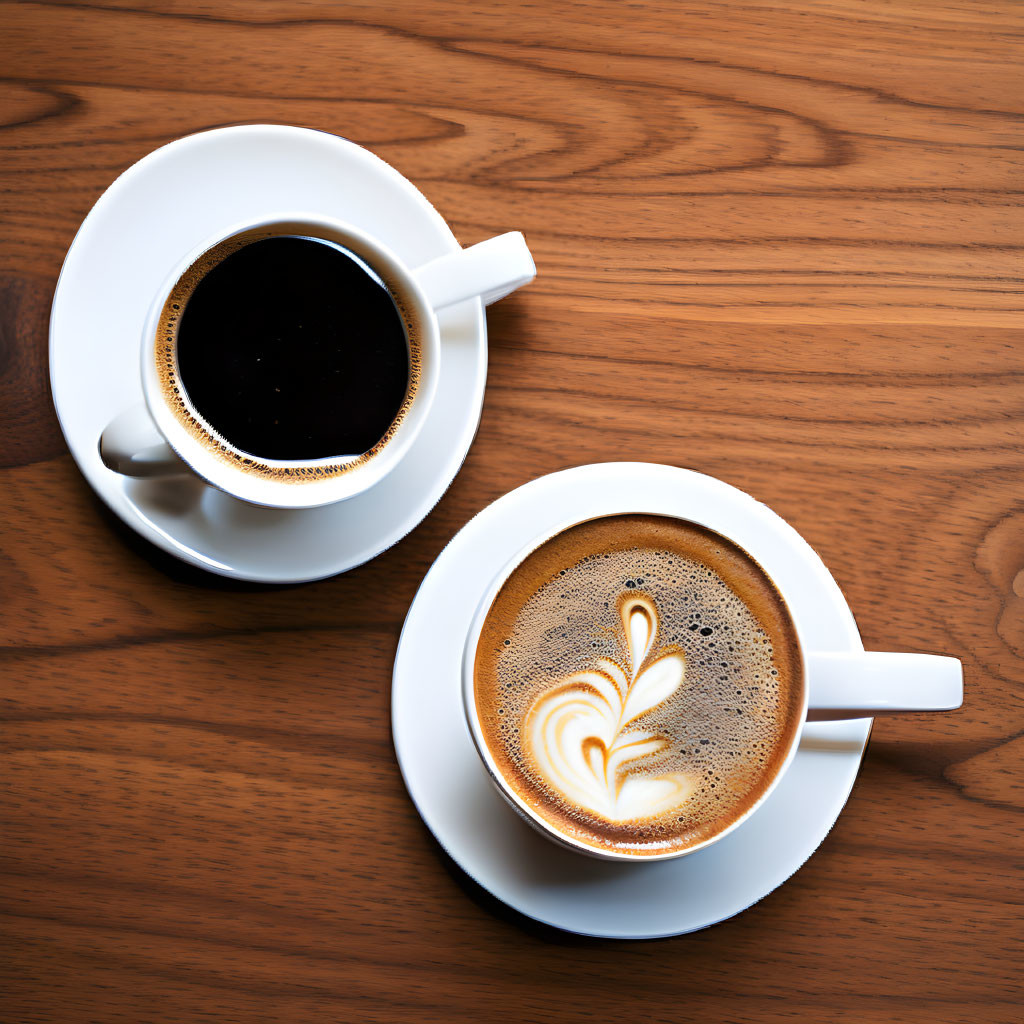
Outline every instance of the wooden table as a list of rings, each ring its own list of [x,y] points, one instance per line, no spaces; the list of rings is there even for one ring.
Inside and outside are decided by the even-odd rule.
[[[1024,678],[1024,351],[1021,344],[1022,12],[1014,3],[915,2],[466,4],[104,0],[0,6],[0,599],[2,603],[2,1021],[645,1021],[984,1022],[1020,1020]],[[691,937],[643,943],[584,940],[535,925],[500,906],[447,860],[412,809],[395,764],[389,730],[389,675],[402,619],[423,575],[448,540],[476,511],[521,482],[575,464],[615,458],[697,467],[753,493],[789,520],[817,548],[850,600],[868,648],[957,654],[965,662],[966,706],[951,715],[878,722],[851,802],[821,849],[791,881],[740,917]],[[288,122],[336,132],[372,148],[420,186],[466,244],[511,227],[525,231],[540,269],[536,283],[489,311],[491,366],[483,424],[465,467],[441,504],[411,536],[369,565],[332,580],[287,589],[227,583],[160,555],[105,511],[67,454],[47,395],[47,313],[57,273],[79,223],[114,176],[157,145],[202,128],[244,121]]]

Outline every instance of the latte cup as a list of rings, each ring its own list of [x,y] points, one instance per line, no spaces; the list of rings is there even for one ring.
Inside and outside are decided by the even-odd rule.
[[[122,412],[104,429],[98,442],[102,462],[112,471],[130,477],[169,477],[191,473],[239,499],[258,505],[290,509],[321,506],[350,498],[377,484],[405,457],[427,419],[436,390],[443,353],[437,311],[478,296],[488,305],[534,278],[536,269],[521,232],[509,232],[412,268],[380,241],[352,225],[316,214],[284,212],[234,225],[210,238],[182,257],[152,301],[142,333],[140,351],[144,402]],[[404,320],[409,348],[409,382],[400,412],[379,442],[367,452],[339,452],[317,459],[270,459],[239,449],[217,431],[193,405],[177,371],[174,297],[190,276],[203,275],[204,258],[238,238],[240,246],[247,240],[275,236],[308,238],[338,245],[362,262],[385,284]]]
[[[736,829],[763,805],[793,762],[806,722],[884,716],[897,713],[949,711],[962,706],[962,665],[956,658],[923,654],[810,650],[806,638],[813,630],[791,611],[795,605],[786,600],[786,590],[762,569],[772,553],[750,544],[758,529],[747,530],[743,546],[710,523],[699,523],[665,514],[663,510],[618,509],[601,513],[590,519],[573,519],[533,539],[518,552],[483,592],[464,643],[462,666],[462,694],[466,720],[475,748],[492,782],[503,798],[526,822],[555,844],[601,859],[634,862],[672,859],[702,850]],[[511,781],[507,760],[504,769],[488,744],[477,699],[478,653],[488,617],[503,588],[523,562],[549,542],[575,526],[620,518],[626,515],[656,517],[706,530],[749,559],[776,593],[793,649],[792,664],[798,666],[799,684],[790,706],[793,724],[774,761],[774,771],[759,787],[757,798],[718,830],[685,848],[642,853],[607,848],[582,840],[538,810],[538,799],[527,800]],[[574,714],[586,714],[586,703],[575,693],[572,699],[582,711],[565,710],[556,727],[582,744],[604,742],[587,734],[588,725],[572,721]],[[629,690],[622,698],[620,722],[630,719],[625,707],[630,704]],[[610,682],[597,681],[597,688],[615,694]],[[752,515],[774,517],[763,505]],[[528,721],[524,717],[516,728],[526,735]],[[772,544],[771,532],[761,532],[765,544]],[[592,635],[609,631],[599,623]],[[623,622],[628,642],[631,625]],[[620,685],[627,682],[628,674],[619,675]],[[807,608],[806,594],[798,604]],[[552,630],[563,628],[552,621]]]

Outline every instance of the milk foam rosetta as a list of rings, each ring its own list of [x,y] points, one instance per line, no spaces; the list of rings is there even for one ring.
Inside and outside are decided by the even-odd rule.
[[[483,739],[505,784],[527,807],[560,834],[588,846],[642,856],[689,848],[722,831],[746,812],[769,787],[796,734],[802,710],[803,678],[798,642],[782,598],[756,562],[724,537],[685,521],[655,515],[622,515],[593,520],[570,528],[539,547],[513,571],[489,607],[476,648],[473,683],[477,717]]]
[[[680,650],[655,651],[659,617],[653,601],[640,594],[631,594],[620,600],[620,613],[629,654],[626,666],[605,658],[596,659],[593,669],[570,675],[536,700],[526,718],[523,744],[538,776],[570,802],[612,823],[650,817],[684,804],[696,788],[695,778],[682,772],[648,776],[631,774],[630,769],[665,750],[671,738],[648,729],[632,727],[636,720],[668,699],[685,680],[685,658]]]

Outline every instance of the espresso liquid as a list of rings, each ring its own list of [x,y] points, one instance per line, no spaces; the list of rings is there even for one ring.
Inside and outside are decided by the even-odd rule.
[[[660,516],[613,516],[575,526],[543,545],[518,567],[496,597],[482,631],[475,664],[475,701],[485,741],[502,774],[525,803],[561,832],[587,845],[641,856],[688,848],[722,831],[752,806],[776,777],[799,725],[803,691],[802,667],[795,632],[781,597],[758,565],[731,542],[699,526]]]
[[[410,382],[409,345],[404,321],[387,287],[367,265],[338,244],[315,239],[283,235],[260,238],[232,251],[203,274],[184,303],[177,329],[177,366],[182,388],[198,413],[234,448],[258,458],[273,460],[305,460],[356,455],[369,451],[384,437],[403,405]]]

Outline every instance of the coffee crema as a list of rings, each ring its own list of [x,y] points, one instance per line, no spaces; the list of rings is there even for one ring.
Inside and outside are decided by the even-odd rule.
[[[208,250],[183,273],[166,300],[158,323],[154,356],[164,398],[192,436],[225,461],[260,477],[298,483],[338,476],[366,463],[386,446],[403,422],[418,388],[421,372],[421,345],[412,303],[393,282],[386,280],[352,244],[302,234],[303,225],[282,225],[239,233]]]
[[[640,856],[684,850],[716,835],[742,816],[772,784],[799,727],[803,700],[803,670],[795,631],[781,595],[758,564],[737,546],[712,531],[678,519],[652,515],[618,515],[578,524],[540,546],[515,569],[490,606],[477,647],[474,669],[474,700],[484,740],[500,772],[515,794],[558,833],[587,846]]]

